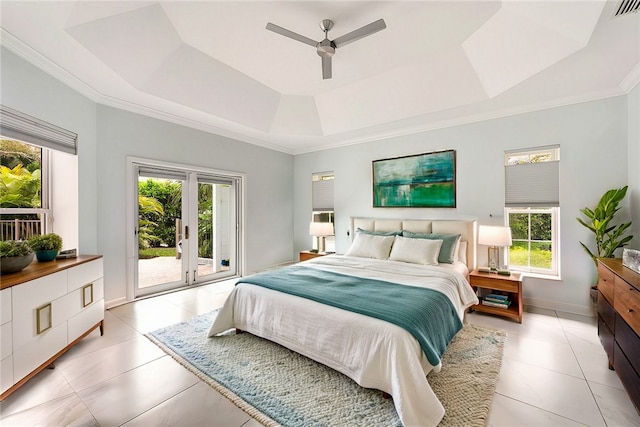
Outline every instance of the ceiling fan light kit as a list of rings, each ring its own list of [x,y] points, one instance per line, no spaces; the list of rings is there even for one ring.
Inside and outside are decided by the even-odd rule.
[[[322,58],[322,69],[323,79],[330,79],[332,75],[331,57],[335,54],[335,49],[387,28],[384,20],[380,19],[353,31],[333,40],[329,40],[328,33],[334,26],[333,20],[328,19],[323,19],[320,23],[320,28],[325,34],[325,38],[318,42],[306,37],[271,23],[266,24],[266,29],[301,42],[316,47],[317,54]]]

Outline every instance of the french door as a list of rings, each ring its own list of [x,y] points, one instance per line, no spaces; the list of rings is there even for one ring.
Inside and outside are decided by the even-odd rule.
[[[239,275],[241,199],[242,177],[218,173],[133,163],[134,174],[137,179],[137,195],[136,224],[134,236],[137,253],[134,271],[134,298],[209,282]]]

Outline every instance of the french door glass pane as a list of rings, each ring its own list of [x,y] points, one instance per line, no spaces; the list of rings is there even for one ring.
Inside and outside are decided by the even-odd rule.
[[[183,281],[182,254],[182,239],[181,230],[183,181],[170,179],[139,177],[138,188],[138,205],[139,209],[138,228],[138,245],[139,249],[138,272],[138,289],[167,283]]]
[[[198,186],[198,265],[197,270],[198,278],[208,275],[230,270],[232,246],[230,241],[233,237],[232,217],[233,213],[232,206],[232,186],[225,183],[205,182],[199,181]]]

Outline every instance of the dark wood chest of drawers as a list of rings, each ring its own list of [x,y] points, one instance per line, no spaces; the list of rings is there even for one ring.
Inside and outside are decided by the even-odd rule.
[[[598,273],[599,277],[598,286],[599,291],[598,300],[598,333],[602,344],[608,356],[610,369],[615,369],[636,408],[640,413],[640,274],[623,266],[621,259],[598,259]]]

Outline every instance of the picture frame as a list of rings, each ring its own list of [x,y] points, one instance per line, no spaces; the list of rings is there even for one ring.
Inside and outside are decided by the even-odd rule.
[[[456,150],[444,150],[439,151],[372,161],[373,187],[373,207],[413,207],[456,208]]]

